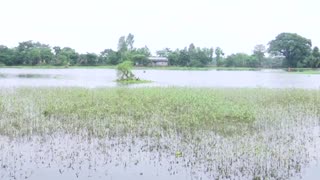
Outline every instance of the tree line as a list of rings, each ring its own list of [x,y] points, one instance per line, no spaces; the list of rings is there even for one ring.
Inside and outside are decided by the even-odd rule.
[[[117,51],[111,49],[107,49],[103,50],[100,54],[92,53],[87,53],[83,54],[76,52],[76,50],[69,47],[63,47],[55,46],[51,48],[49,45],[43,44],[39,42],[35,42],[31,41],[20,42],[18,46],[13,48],[8,47],[0,44],[0,64],[9,66],[20,65],[53,65],[57,66],[82,65],[86,66],[107,65],[116,65],[127,60],[135,62],[135,64],[144,65],[148,65],[148,57],[151,56],[150,50],[146,47],[138,48],[133,47],[134,40],[134,36],[130,33],[127,37],[123,36],[119,38],[118,47]]]
[[[281,33],[268,43],[268,47],[261,44],[255,46],[251,54],[241,53],[237,53],[226,56],[220,47],[213,48],[197,47],[192,43],[184,48],[172,50],[168,48],[156,51],[156,55],[160,57],[164,57],[168,58],[169,65],[174,66],[197,67],[213,66],[224,67],[241,67],[264,68],[299,67],[320,68],[320,53],[318,47],[312,47],[311,40],[294,33]],[[86,66],[109,65],[116,65],[125,61],[130,61],[135,65],[142,66],[146,66],[150,65],[149,57],[151,53],[147,46],[139,48],[134,47],[134,35],[130,34],[119,38],[117,50],[109,49],[103,50],[100,54],[92,53],[88,53],[82,54],[69,47],[61,47],[57,46],[51,47],[48,45],[37,42],[30,41],[20,42],[17,47],[10,48],[0,44],[0,64],[9,66],[20,65],[46,65],[65,66],[82,65]]]

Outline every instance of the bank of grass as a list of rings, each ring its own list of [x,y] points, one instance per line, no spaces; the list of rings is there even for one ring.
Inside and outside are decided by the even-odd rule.
[[[212,131],[225,136],[237,134],[254,132],[260,127],[259,123],[269,121],[279,121],[283,118],[292,117],[314,116],[320,116],[320,92],[315,90],[293,90],[249,89],[220,89],[198,88],[113,88],[93,89],[71,88],[39,88],[35,89],[25,88],[0,90],[0,133],[4,135],[17,136],[57,132],[62,131],[70,133],[77,133],[85,131],[95,136],[120,136],[129,134],[140,136],[160,136],[174,134],[187,134],[199,131]]]
[[[298,74],[308,74],[306,75],[310,74],[308,75],[316,74],[320,74],[320,70],[307,70],[303,71],[297,71],[291,72],[289,73]]]
[[[320,74],[320,69],[318,68],[287,68],[289,69],[284,69],[288,72],[294,74]]]

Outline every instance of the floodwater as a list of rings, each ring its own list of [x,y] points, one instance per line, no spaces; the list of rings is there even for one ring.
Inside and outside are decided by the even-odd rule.
[[[320,155],[319,151],[320,146],[319,129],[311,126],[307,127],[295,127],[285,132],[274,132],[232,139],[223,138],[214,134],[202,134],[205,140],[200,142],[183,143],[180,138],[150,138],[124,137],[98,139],[84,135],[75,135],[60,133],[44,136],[36,136],[13,139],[0,136],[0,179],[20,179],[41,180],[45,179],[52,180],[56,179],[67,180],[83,180],[87,179],[98,180],[102,179],[111,180],[121,180],[125,179],[144,180],[154,179],[182,180],[237,179],[291,179],[296,180],[300,179],[309,180],[318,179],[319,171],[316,158]],[[255,154],[256,148],[260,146],[268,146],[267,151],[262,150],[264,155]],[[180,157],[175,154],[177,150],[184,151]],[[290,137],[295,140],[290,142]],[[305,139],[313,139],[308,141]]]
[[[294,74],[279,70],[245,71],[219,71],[215,70],[203,71],[190,71],[168,70],[135,70],[134,74],[141,79],[153,81],[151,83],[132,85],[130,85],[135,87],[152,86],[159,86],[206,87],[213,87],[222,88],[224,87],[243,88],[247,87],[252,88],[262,87],[267,88],[295,88],[316,89],[320,89],[320,74]],[[116,70],[110,69],[28,69],[0,68],[0,87],[75,87],[97,88],[98,87],[110,87],[121,86],[114,81],[117,79]]]
[[[87,179],[98,180],[103,179],[109,180],[138,179],[147,180],[152,179],[159,180],[163,179],[174,180],[190,180],[229,179],[293,179],[316,180],[319,176],[319,171],[316,159],[319,155],[320,142],[319,131],[313,133],[313,128],[303,128],[302,132],[298,127],[281,134],[265,133],[261,142],[261,135],[249,137],[240,137],[234,140],[222,138],[214,134],[201,135],[207,140],[200,142],[182,143],[180,139],[163,138],[159,139],[151,138],[124,137],[120,138],[105,138],[99,139],[81,135],[62,134],[58,133],[46,136],[36,136],[17,139],[11,139],[7,137],[0,137],[0,179],[20,179],[41,180],[45,179],[52,180],[56,179],[67,180],[83,180]],[[269,150],[264,152],[263,156],[255,154],[254,151],[259,143],[266,145]],[[176,150],[184,151],[180,157],[176,156]],[[287,142],[293,135],[295,140],[289,143]],[[246,151],[240,150],[245,145]],[[305,139],[312,139],[315,141],[305,141]],[[271,139],[278,138],[277,140],[269,141]]]
[[[318,180],[320,176],[320,166],[318,162],[320,157],[320,140],[319,119],[315,117],[305,118],[299,117],[303,122],[288,127],[280,131],[270,129],[260,133],[234,139],[223,138],[216,134],[198,134],[204,141],[184,142],[184,138],[177,136],[157,139],[145,137],[146,138],[128,137],[115,138],[109,137],[100,139],[83,135],[66,134],[62,132],[50,135],[15,138],[0,136],[0,179],[17,179],[40,180],[45,179],[52,180],[56,179],[67,180],[104,179],[111,180],[134,179],[176,180],[237,179],[289,179]],[[291,88],[320,89],[320,75],[291,74],[280,70],[246,71],[184,71],[162,70],[135,70],[134,73],[141,79],[154,81],[153,83],[134,85],[134,87],[148,86],[215,87],[242,87]],[[13,87],[79,87],[92,88],[121,86],[115,82],[116,76],[116,71],[111,69],[0,69],[0,88]],[[178,151],[182,152],[182,156],[176,156]],[[305,122],[305,119],[310,119],[310,122]],[[254,154],[261,152],[265,155]]]

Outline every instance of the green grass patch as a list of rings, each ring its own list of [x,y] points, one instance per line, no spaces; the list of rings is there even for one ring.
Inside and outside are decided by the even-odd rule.
[[[315,90],[281,90],[259,89],[221,89],[199,88],[111,88],[95,89],[71,88],[40,88],[36,89],[22,88],[11,92],[5,89],[1,90],[1,98],[0,133],[7,135],[24,135],[38,133],[50,133],[61,131],[75,133],[85,130],[96,136],[117,135],[123,135],[127,134],[157,136],[163,134],[186,134],[201,131],[211,131],[224,135],[228,135],[255,132],[257,124],[275,121],[281,121],[283,118],[320,115],[320,92]]]

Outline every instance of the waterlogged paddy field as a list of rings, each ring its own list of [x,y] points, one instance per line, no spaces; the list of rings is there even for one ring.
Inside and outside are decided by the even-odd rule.
[[[77,179],[176,179],[180,180],[197,179],[296,179],[305,178],[316,179],[320,176],[314,176],[320,154],[319,128],[320,106],[320,91],[309,90],[233,89],[187,88],[111,88],[95,89],[73,88],[5,88],[0,90],[0,179],[29,179],[33,180],[52,179],[64,180]]]

